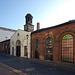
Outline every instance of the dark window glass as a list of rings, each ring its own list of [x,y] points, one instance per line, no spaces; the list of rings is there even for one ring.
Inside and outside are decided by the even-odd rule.
[[[34,48],[35,58],[39,58],[39,40],[37,39],[35,40],[34,41]]]
[[[5,45],[5,53],[7,53],[7,45]]]
[[[49,60],[53,60],[53,38],[49,37],[45,40],[45,59]]]

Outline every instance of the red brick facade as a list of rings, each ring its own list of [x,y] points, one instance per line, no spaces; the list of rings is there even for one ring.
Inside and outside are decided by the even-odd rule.
[[[10,54],[10,40],[6,40],[1,42],[0,43],[0,53]]]
[[[68,23],[70,22],[62,24],[61,25],[50,28],[43,29],[36,31],[32,32],[31,37],[32,46],[31,47],[32,54],[32,58],[34,58],[34,40],[37,39],[39,40],[39,59],[44,60],[45,58],[45,39],[48,37],[52,37],[53,39],[53,61],[60,61],[61,63],[61,53],[62,55],[61,50],[61,39],[64,34],[68,33],[72,34],[74,38],[73,43],[73,52],[74,64],[75,62],[75,23],[74,22]]]

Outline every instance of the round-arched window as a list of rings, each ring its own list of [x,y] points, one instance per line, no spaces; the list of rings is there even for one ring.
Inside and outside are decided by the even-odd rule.
[[[17,39],[16,46],[20,46],[21,44],[20,40],[18,40]]]
[[[35,55],[34,53],[35,57],[35,58],[39,58],[39,41],[40,40],[36,39],[34,41],[34,51]]]
[[[45,40],[45,59],[49,60],[53,60],[53,38],[49,37]]]
[[[73,36],[70,34],[69,33],[65,34],[62,38],[62,61],[73,62]]]

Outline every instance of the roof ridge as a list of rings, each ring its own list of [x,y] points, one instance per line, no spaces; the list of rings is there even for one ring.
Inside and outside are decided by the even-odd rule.
[[[37,30],[33,31],[31,34],[38,32],[49,29],[55,28],[60,26],[67,25],[73,23],[75,23],[75,20],[70,20],[67,22],[63,23],[53,26],[45,28],[44,28]]]
[[[0,29],[2,29],[12,31],[16,31],[16,30],[3,27],[0,27]]]

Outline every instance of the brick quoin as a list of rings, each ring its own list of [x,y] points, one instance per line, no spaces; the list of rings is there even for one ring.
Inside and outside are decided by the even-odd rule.
[[[66,34],[67,33],[68,33],[72,34],[74,38],[73,43],[73,53],[74,57],[73,55],[74,59],[74,64],[75,62],[75,22],[70,22],[72,23],[68,22],[66,23],[59,25],[61,26],[56,26],[52,28],[41,29],[36,31],[32,32],[31,37],[31,45],[32,43],[31,48],[32,54],[32,58],[34,58],[34,40],[37,39],[39,40],[39,48],[40,46],[39,51],[39,59],[44,60],[45,60],[45,39],[48,37],[52,37],[53,39],[53,61],[57,62],[61,62],[61,40],[62,36]]]

